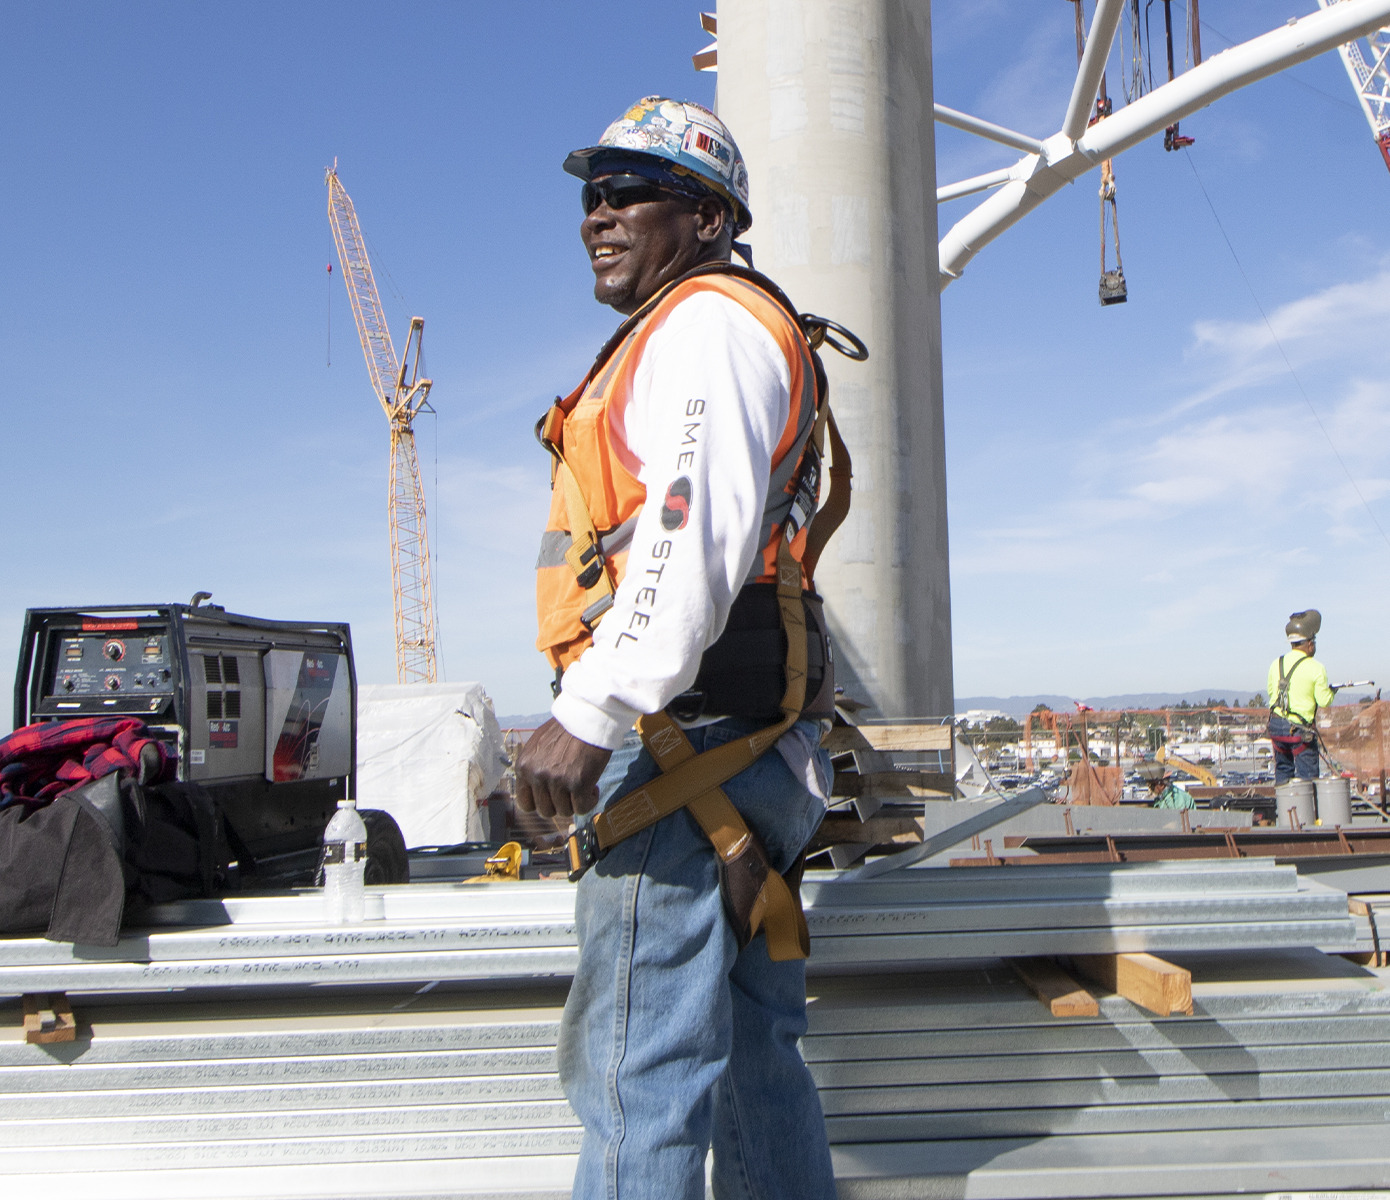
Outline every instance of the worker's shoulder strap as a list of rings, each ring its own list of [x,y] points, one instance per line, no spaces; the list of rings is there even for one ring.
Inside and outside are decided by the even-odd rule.
[[[1285,672],[1285,661],[1288,655],[1281,655],[1278,661],[1279,675],[1279,682],[1277,699],[1273,707],[1278,711],[1282,711],[1286,716],[1289,712],[1289,693],[1292,676],[1298,666],[1308,659],[1308,655],[1300,654],[1298,659]]]
[[[830,484],[825,501],[809,525],[799,565],[810,580],[825,546],[850,511],[852,459],[830,411],[828,379],[817,349],[827,343],[853,360],[863,361],[869,352],[857,336],[829,319],[799,313],[788,297],[774,282],[755,270],[725,262],[712,262],[697,267],[669,283],[620,325],[600,350],[583,382],[566,398],[558,399],[536,424],[536,438],[552,457],[552,487],[557,481],[563,489],[573,537],[565,556],[581,588],[594,596],[581,617],[587,629],[593,630],[614,602],[614,582],[603,561],[599,537],[575,474],[564,459],[561,430],[566,416],[610,359],[648,316],[682,283],[704,276],[721,275],[739,278],[763,291],[784,309],[804,340],[814,370],[817,412],[807,442],[815,450],[808,463],[804,448],[797,480],[808,470],[818,475],[827,436],[831,447]],[[818,482],[806,480],[806,491],[818,491]]]
[[[599,351],[590,375],[596,374],[629,334],[657,308],[674,289],[691,280],[713,275],[737,278],[752,285],[765,293],[785,311],[805,339],[815,365],[819,397],[823,397],[827,389],[824,371],[817,352],[826,343],[849,358],[860,362],[868,358],[868,350],[858,337],[834,321],[813,314],[800,312],[781,288],[767,276],[751,268],[724,261],[716,261],[699,265],[667,284],[622,323]]]
[[[826,344],[854,361],[865,361],[868,356],[867,347],[855,334],[833,321],[813,314],[800,312],[775,282],[754,269],[727,262],[702,264],[671,285],[702,275],[719,274],[740,279],[762,290],[786,311],[805,340],[814,372],[817,413],[807,444],[814,448],[813,462],[806,464],[804,452],[802,465],[818,473],[827,439],[831,449],[830,481],[825,503],[819,506],[807,531],[806,542],[800,560],[807,579],[813,579],[816,565],[827,543],[843,522],[850,510],[852,466],[850,452],[838,429],[829,402],[829,380],[818,350]]]
[[[824,373],[817,353],[822,345],[828,345],[853,360],[862,361],[868,358],[868,349],[857,336],[837,323],[826,318],[799,311],[778,285],[765,275],[751,268],[723,261],[701,264],[672,283],[672,288],[689,279],[704,275],[717,274],[741,279],[765,292],[784,309],[805,337],[816,366],[818,390],[823,397],[827,389]]]

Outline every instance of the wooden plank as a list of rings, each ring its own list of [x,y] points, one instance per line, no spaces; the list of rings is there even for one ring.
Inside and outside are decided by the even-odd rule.
[[[877,816],[861,822],[854,816],[832,814],[826,816],[812,841],[812,845],[853,844],[885,845],[895,843],[919,843],[922,839],[922,826],[912,817]]]
[[[1373,948],[1365,957],[1353,955],[1343,955],[1353,961],[1377,968],[1390,964],[1390,951],[1382,944],[1375,906],[1365,900],[1355,897],[1348,897],[1348,906],[1350,914],[1365,917],[1368,921],[1372,938]]]
[[[833,754],[865,749],[884,751],[950,751],[953,743],[953,727],[949,724],[884,724],[886,725],[834,726],[822,744],[828,752]]]
[[[878,771],[866,773],[845,771],[835,772],[831,795],[856,797],[872,796],[884,799],[916,797],[925,794],[952,796],[954,792],[954,781],[948,774],[918,770]]]
[[[76,1041],[76,1027],[75,1020],[65,993],[50,994],[30,993],[23,996],[23,1026],[26,1044],[50,1044]]]
[[[1160,1016],[1166,1016],[1176,1013],[1191,1015],[1193,1011],[1190,972],[1146,953],[1128,953],[1109,955],[1074,955],[1070,961],[1076,970],[1091,980]]]
[[[1054,1017],[1094,1017],[1099,1015],[1099,1007],[1096,999],[1069,975],[1053,960],[1046,958],[1016,958],[1007,960],[1016,974],[1049,1009]]]

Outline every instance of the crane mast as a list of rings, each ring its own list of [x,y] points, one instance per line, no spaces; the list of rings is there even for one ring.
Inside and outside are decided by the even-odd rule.
[[[1370,32],[1362,38],[1345,43],[1338,48],[1343,63],[1386,164],[1390,168],[1390,66],[1386,63],[1390,56],[1390,25]],[[1339,0],[1318,0],[1321,7],[1328,8]]]
[[[427,400],[433,381],[419,376],[424,319],[412,316],[403,359],[398,361],[377,291],[365,243],[351,199],[337,177],[336,164],[324,174],[329,191],[328,213],[345,282],[373,388],[389,421],[391,458],[388,496],[398,682],[404,683],[437,681],[436,624],[429,553],[425,502],[413,430],[413,420],[420,411],[431,411]]]

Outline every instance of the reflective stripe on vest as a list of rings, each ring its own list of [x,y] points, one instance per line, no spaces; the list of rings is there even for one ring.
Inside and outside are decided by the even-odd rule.
[[[776,579],[777,541],[793,504],[797,469],[816,416],[815,374],[806,340],[788,312],[762,289],[733,275],[700,275],[675,284],[646,317],[560,406],[564,414],[560,435],[562,450],[575,475],[602,545],[606,568],[616,589],[623,577],[634,527],[647,496],[637,474],[641,464],[612,436],[631,397],[633,379],[647,340],[676,305],[700,291],[714,291],[733,299],[759,320],[787,359],[790,379],[790,415],[775,450],[759,540],[762,549],[745,582]],[[578,583],[564,556],[572,543],[563,489],[552,487],[550,511],[537,562],[538,649],[560,670],[578,658],[593,640],[581,618],[593,598]],[[807,531],[803,528],[792,543],[793,556],[800,561]]]

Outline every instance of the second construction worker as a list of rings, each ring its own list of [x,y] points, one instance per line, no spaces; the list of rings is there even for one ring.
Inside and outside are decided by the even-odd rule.
[[[1173,782],[1173,775],[1159,763],[1144,763],[1138,767],[1137,772],[1140,778],[1149,786],[1152,797],[1152,807],[1163,809],[1192,810],[1196,807],[1194,799],[1186,789]]]
[[[1276,786],[1294,779],[1311,780],[1319,775],[1319,751],[1315,720],[1319,710],[1331,706],[1334,696],[1324,666],[1315,659],[1316,636],[1320,629],[1321,617],[1317,610],[1311,609],[1291,614],[1285,630],[1291,649],[1271,663],[1267,678],[1270,713],[1268,731],[1272,743]]]
[[[796,314],[770,281],[729,265],[733,238],[750,225],[746,166],[728,130],[713,113],[696,105],[649,96],[611,125],[597,145],[572,152],[563,168],[583,181],[581,235],[594,276],[594,297],[627,317],[579,387],[544,416],[537,432],[553,457],[551,510],[538,564],[539,646],[558,673],[552,716],[529,739],[516,762],[520,808],[574,822],[570,851],[580,957],[562,1020],[558,1057],[562,1087],[585,1128],[572,1195],[583,1200],[704,1200],[706,1156],[712,1148],[715,1196],[831,1200],[836,1192],[818,1093],[797,1046],[807,1024],[803,950],[779,940],[752,890],[773,885],[784,915],[792,912],[786,880],[823,817],[830,762],[819,745],[829,647],[806,650],[810,684],[791,702],[791,648],[811,641],[801,617],[805,568],[794,510],[807,470],[820,399],[819,368]],[[670,801],[682,763],[740,762],[744,765]]]

